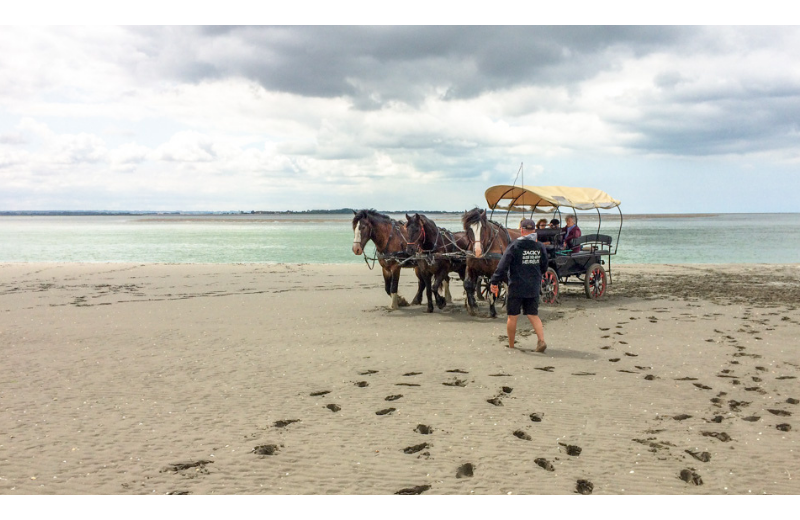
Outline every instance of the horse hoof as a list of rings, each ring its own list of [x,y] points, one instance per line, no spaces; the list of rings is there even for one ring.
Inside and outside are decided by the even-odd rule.
[[[431,307],[429,307],[425,309],[425,312],[428,313],[433,313],[433,308]]]
[[[411,301],[411,305],[421,305],[421,298],[416,298]]]

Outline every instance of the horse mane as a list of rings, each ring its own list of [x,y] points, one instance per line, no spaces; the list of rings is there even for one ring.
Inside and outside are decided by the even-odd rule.
[[[481,208],[476,207],[471,210],[467,211],[462,215],[461,220],[465,230],[471,225],[478,222],[483,219],[483,214]]]
[[[355,228],[359,221],[365,218],[380,221],[391,223],[392,219],[386,215],[380,213],[373,209],[363,209],[356,212],[354,217],[352,223],[353,228]]]

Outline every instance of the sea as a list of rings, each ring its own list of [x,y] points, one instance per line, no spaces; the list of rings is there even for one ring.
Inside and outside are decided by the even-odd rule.
[[[119,215],[0,215],[0,262],[195,263],[229,264],[240,263],[306,263],[351,264],[364,262],[364,257],[352,254],[352,214],[323,214],[292,213],[288,214],[157,215],[151,214]],[[583,234],[598,232],[612,236],[613,262],[627,264],[741,263],[796,263],[800,261],[800,214],[622,215],[610,213],[578,215]],[[440,226],[455,231],[462,229],[458,213],[425,213]],[[493,220],[513,227],[518,226],[520,216],[495,214]],[[404,214],[386,213],[391,217],[404,221]],[[375,251],[370,242],[365,253],[370,257]]]

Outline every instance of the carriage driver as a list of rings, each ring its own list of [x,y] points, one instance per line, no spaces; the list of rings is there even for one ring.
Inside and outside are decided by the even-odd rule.
[[[536,352],[544,352],[546,348],[542,323],[538,315],[538,302],[541,285],[542,273],[547,271],[548,259],[545,247],[536,240],[535,223],[532,219],[524,219],[520,225],[521,237],[511,243],[504,253],[495,272],[490,280],[491,291],[497,296],[499,291],[498,284],[503,281],[509,281],[506,305],[508,317],[507,322],[507,330],[510,348],[514,348],[517,320],[521,311],[526,315],[538,337]]]

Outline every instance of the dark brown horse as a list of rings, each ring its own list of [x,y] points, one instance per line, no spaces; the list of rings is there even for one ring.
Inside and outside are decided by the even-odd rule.
[[[491,277],[494,273],[505,250],[513,240],[520,237],[520,231],[508,229],[497,223],[487,219],[485,210],[475,208],[462,214],[462,223],[468,239],[468,246],[466,278],[464,284],[467,295],[466,306],[471,315],[476,315],[477,304],[475,300],[475,293],[478,277],[483,276]],[[490,316],[496,318],[495,299],[491,294],[488,299],[490,304]]]
[[[440,289],[444,283],[445,294],[449,294],[447,287],[450,272],[457,272],[461,280],[465,279],[466,263],[463,255],[468,245],[465,233],[454,234],[447,230],[439,227],[430,219],[423,215],[417,214],[410,216],[406,214],[407,221],[406,226],[408,243],[407,252],[418,257],[419,274],[425,283],[427,302],[427,312],[433,312],[432,293],[435,297],[437,306],[440,310],[447,304],[447,297],[440,295]]]
[[[416,262],[412,260],[406,250],[407,239],[404,225],[372,209],[356,211],[352,222],[354,233],[353,252],[357,255],[364,254],[364,248],[369,240],[373,241],[377,251],[378,260],[382,268],[386,292],[392,299],[390,308],[395,310],[400,306],[408,305],[404,298],[398,295],[398,285],[401,268],[414,268],[418,278],[418,291],[411,304],[421,304],[422,292],[425,286],[416,267]]]

